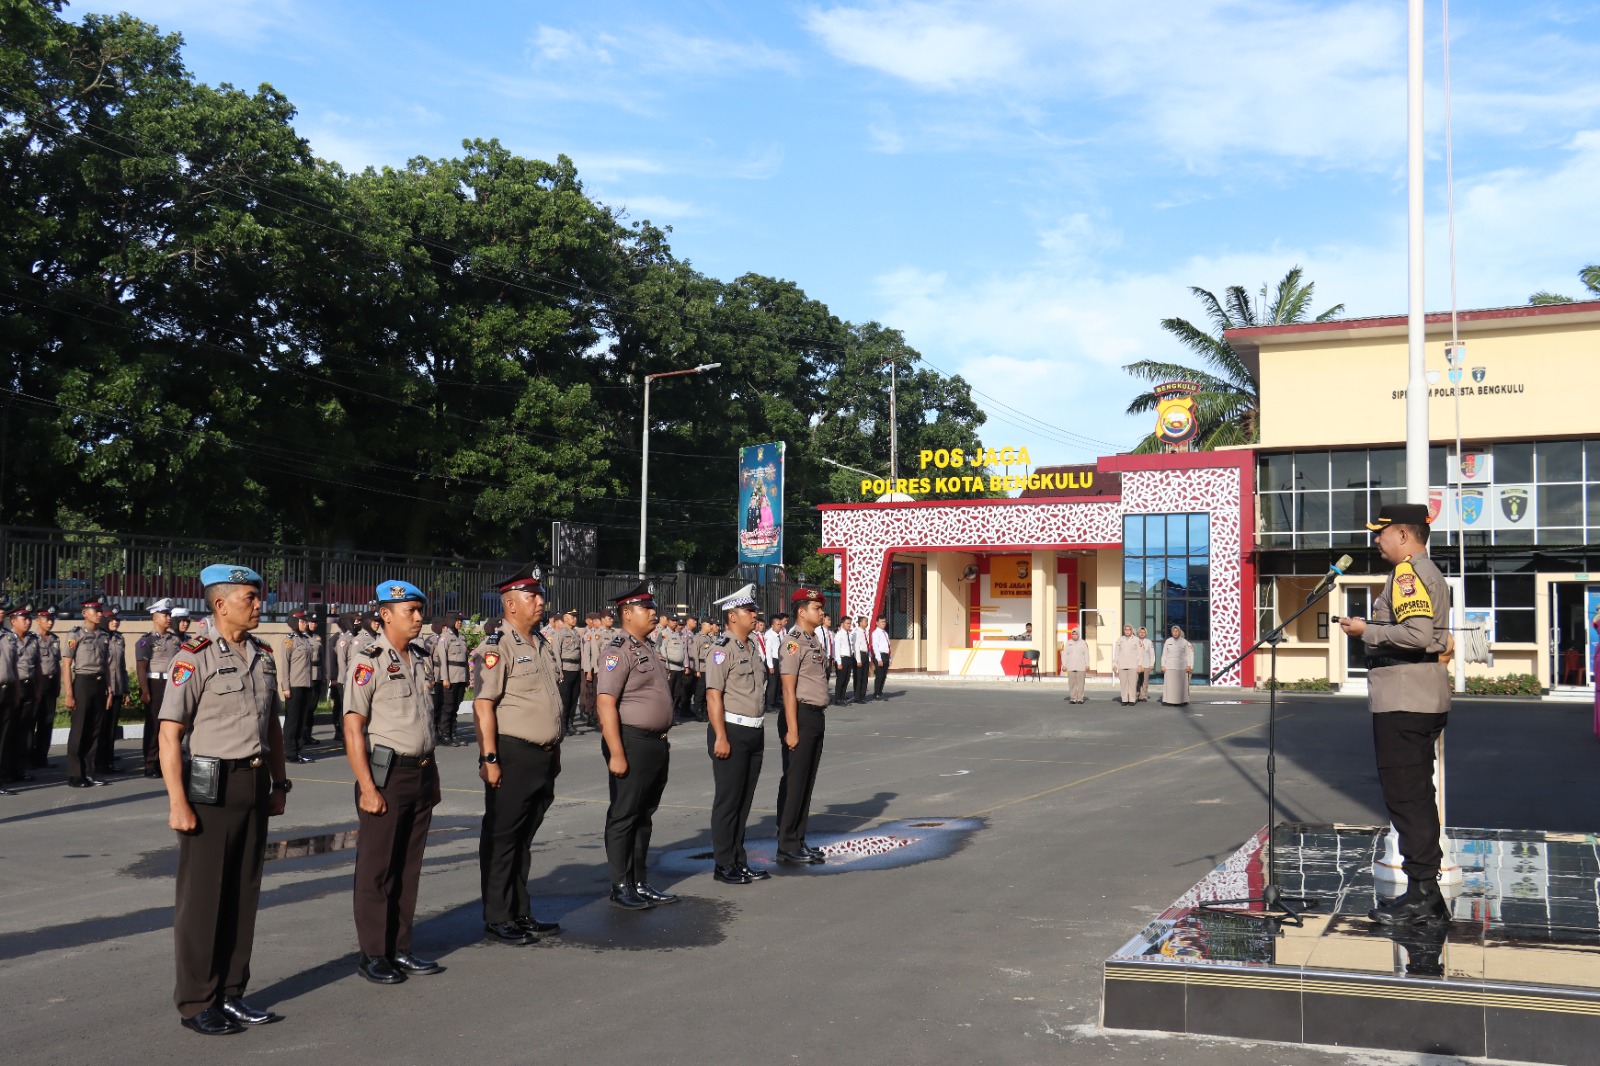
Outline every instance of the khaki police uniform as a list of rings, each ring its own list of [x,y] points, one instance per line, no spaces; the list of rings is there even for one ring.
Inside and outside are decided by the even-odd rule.
[[[1374,603],[1362,637],[1368,670],[1368,690],[1380,784],[1396,834],[1405,872],[1412,881],[1437,881],[1442,858],[1437,803],[1433,782],[1436,742],[1446,725],[1451,702],[1451,686],[1446,666],[1438,660],[1449,640],[1449,590],[1443,575],[1427,554],[1421,552],[1396,565]]]
[[[39,667],[34,693],[33,732],[31,763],[34,768],[47,768],[57,704],[60,698],[62,649],[59,636],[53,632],[46,634],[36,631]]]
[[[139,688],[145,703],[145,727],[142,747],[143,765],[148,776],[159,772],[159,714],[162,701],[165,697],[171,662],[184,643],[170,627],[165,633],[152,629],[139,638],[135,646],[135,663]]]
[[[553,799],[555,782],[561,770],[562,728],[558,664],[552,644],[536,631],[526,638],[507,621],[480,646],[479,680],[474,699],[493,702],[496,722],[495,749],[502,775],[499,788],[485,787],[485,811],[481,829],[479,858],[485,925],[492,925],[532,918],[528,886],[532,842]]]
[[[556,633],[553,641],[555,654],[560,669],[559,680],[559,691],[562,711],[563,733],[571,733],[574,729],[582,671],[582,641],[579,631],[569,625],[564,624]]]
[[[7,628],[0,637],[0,667],[10,679],[0,705],[0,779],[32,780],[28,772],[33,741],[33,719],[39,670],[39,650],[37,638],[30,628],[19,637],[12,628]]]
[[[335,722],[343,722],[343,716],[345,679],[349,671],[350,653],[352,645],[352,636],[341,627],[331,646],[331,670],[329,678],[330,703]]]
[[[707,720],[707,707],[705,698],[706,684],[706,672],[711,644],[715,636],[702,627],[691,643],[692,652],[691,659],[695,672],[693,713],[695,718],[702,721]]]
[[[75,707],[72,711],[67,750],[67,768],[69,781],[91,780],[96,758],[100,726],[107,712],[110,692],[111,649],[110,634],[101,626],[92,629],[79,624],[70,632],[61,658],[71,664],[71,683]]]
[[[467,686],[469,671],[469,650],[466,642],[455,626],[447,625],[435,643],[433,651],[433,665],[440,706],[435,723],[435,731],[441,743],[455,744],[457,720]]]
[[[579,714],[586,717],[592,722],[598,722],[596,710],[597,672],[601,642],[601,630],[594,626],[586,626],[581,635],[581,649],[580,666],[582,673],[578,708]]]
[[[1154,642],[1148,637],[1138,638],[1139,646],[1139,667],[1136,694],[1136,701],[1143,702],[1148,701],[1150,680],[1156,661],[1156,654]]]
[[[761,771],[764,754],[764,716],[768,679],[755,638],[743,643],[730,634],[721,634],[711,640],[706,679],[707,690],[721,693],[725,734],[731,750],[727,759],[715,758],[716,729],[708,724],[707,745],[712,757],[714,796],[711,819],[714,860],[720,868],[748,866],[745,842],[746,826]]]
[[[313,709],[312,664],[313,646],[304,634],[294,633],[284,639],[280,659],[284,689],[288,694],[284,702],[285,716],[283,727],[288,758],[292,761],[300,761],[309,719]]]
[[[395,753],[387,781],[378,789],[385,801],[385,812],[377,816],[360,809],[361,784],[355,786],[358,826],[353,899],[354,919],[360,951],[366,956],[393,958],[397,952],[410,952],[421,868],[433,810],[440,800],[440,781],[434,756],[435,732],[430,713],[434,678],[432,662],[420,642],[412,642],[402,651],[381,634],[376,642],[356,657],[347,680],[348,699],[345,714],[365,718],[368,752],[382,745]]]
[[[811,799],[822,755],[825,733],[825,712],[829,702],[822,646],[814,632],[808,633],[797,624],[783,639],[779,652],[776,683],[784,676],[796,676],[798,745],[792,750],[784,743],[781,748],[783,771],[778,794],[778,849],[785,852],[802,853],[805,849]]]
[[[1112,666],[1118,678],[1120,687],[1120,702],[1125,705],[1137,702],[1137,689],[1138,673],[1142,659],[1142,648],[1136,636],[1130,634],[1117,637],[1112,654]]]
[[[100,720],[95,741],[95,766],[98,773],[115,773],[115,742],[119,719],[128,691],[128,673],[126,661],[126,644],[120,630],[111,630],[107,625],[107,689],[110,702]]]
[[[187,640],[173,659],[159,718],[185,726],[190,754],[222,760],[218,803],[191,805],[199,824],[193,833],[179,834],[174,927],[177,978],[173,1002],[186,1020],[220,1002],[223,997],[242,996],[248,983],[266,842],[269,792],[276,767],[272,742],[280,703],[277,667],[269,644],[247,635],[237,646],[212,634]]]
[[[666,735],[673,725],[673,707],[664,663],[653,647],[623,631],[610,639],[601,650],[596,693],[617,699],[622,748],[629,767],[625,777],[609,777],[610,803],[606,819],[605,842],[612,886],[635,885],[646,880],[647,858],[654,818],[668,779],[670,746]],[[602,757],[609,762],[611,750],[602,739]]]
[[[1068,702],[1080,705],[1086,701],[1085,688],[1085,681],[1090,662],[1089,646],[1082,638],[1074,635],[1069,637],[1064,643],[1062,653],[1063,668],[1067,671],[1069,680],[1069,691]]]
[[[302,746],[310,746],[315,743],[314,728],[317,709],[322,699],[325,686],[325,642],[321,633],[310,629],[302,638],[308,646],[308,652],[311,671],[311,691],[304,720]],[[342,719],[335,719],[335,737],[342,731]]]
[[[657,647],[668,670],[669,689],[672,699],[675,719],[686,714],[693,681],[693,676],[689,663],[689,643],[682,631],[669,629],[663,633]]]

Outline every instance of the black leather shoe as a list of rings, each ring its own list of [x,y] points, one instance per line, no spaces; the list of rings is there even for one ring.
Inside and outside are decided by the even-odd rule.
[[[436,961],[418,957],[407,951],[396,950],[390,961],[396,969],[406,975],[430,975],[444,972],[445,968]]]
[[[67,783],[68,787],[79,788],[90,788],[94,787],[96,783],[93,779],[77,777],[69,777]]]
[[[311,764],[314,760],[304,755],[295,755],[288,760],[289,762],[301,764]]]
[[[623,909],[640,910],[653,908],[656,904],[642,897],[632,884],[623,883],[614,885],[610,894],[610,900],[612,904]]]
[[[791,865],[813,865],[820,864],[824,861],[821,857],[814,856],[807,851],[799,852],[789,852],[778,848],[775,854],[778,862]]]
[[[1437,881],[1412,880],[1403,895],[1383,902],[1369,912],[1369,918],[1376,923],[1389,926],[1404,925],[1430,925],[1450,922],[1450,910],[1439,889]]]
[[[385,985],[393,985],[406,981],[406,974],[395,968],[387,957],[362,955],[358,967],[358,972],[369,981]]]
[[[0,795],[9,796],[13,796],[19,794],[15,791],[7,788],[0,784]]]
[[[161,771],[157,768],[145,768],[143,772],[143,777],[148,779],[151,778],[158,778],[162,776]]]
[[[283,1020],[283,1016],[270,1011],[265,1011],[250,1007],[238,996],[225,996],[219,1008],[223,1014],[236,1023],[247,1026],[256,1026],[270,1024]]]
[[[637,895],[653,905],[666,905],[678,902],[680,897],[674,894],[660,892],[644,881],[638,881],[634,887]]]
[[[485,933],[488,939],[504,943],[516,945],[528,945],[536,942],[536,938],[527,930],[514,921],[485,924]]]
[[[822,849],[807,845],[804,845],[801,850],[821,862],[826,861],[826,854]]]
[[[542,922],[530,916],[524,916],[514,919],[516,925],[527,932],[537,935],[555,935],[561,932],[560,923],[550,922]]]
[[[181,1026],[202,1035],[230,1035],[244,1032],[244,1027],[230,1018],[218,1007],[208,1007],[191,1018],[181,1019]]]
[[[742,863],[737,866],[740,872],[753,881],[759,881],[766,880],[771,878],[771,874],[764,870],[755,870],[748,865]]]
[[[752,883],[753,878],[747,875],[737,865],[727,866],[716,865],[713,871],[714,880],[724,884],[737,885],[746,885]]]

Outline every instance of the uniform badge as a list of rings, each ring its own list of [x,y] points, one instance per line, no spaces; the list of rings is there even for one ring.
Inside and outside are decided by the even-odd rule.
[[[785,646],[785,654],[792,655],[798,653],[800,645],[798,641],[790,639]]]
[[[1421,616],[1432,618],[1435,613],[1431,597],[1409,561],[1404,561],[1396,567],[1393,580],[1391,609],[1396,622],[1403,622],[1410,618]]]
[[[358,686],[365,686],[369,684],[373,676],[374,671],[370,665],[363,663],[356,666],[353,677],[354,683]]]
[[[614,671],[618,665],[620,660],[618,655],[613,654],[607,654],[605,661],[605,669],[609,672]]]
[[[483,658],[483,665],[485,669],[494,669],[500,661],[500,655],[496,652],[487,652]]]
[[[727,657],[725,652],[718,650],[713,652],[712,657],[713,661],[716,665],[720,665],[725,662]]]
[[[174,687],[181,686],[194,674],[194,666],[188,663],[181,662],[171,665],[171,682]]]

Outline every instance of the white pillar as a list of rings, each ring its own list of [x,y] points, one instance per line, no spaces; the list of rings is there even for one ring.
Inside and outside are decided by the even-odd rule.
[[[1036,551],[1031,553],[1031,619],[1034,637],[1033,646],[1040,651],[1039,670],[1040,674],[1053,675],[1057,673],[1056,640],[1055,636],[1057,605],[1056,572],[1056,556],[1054,551]]]

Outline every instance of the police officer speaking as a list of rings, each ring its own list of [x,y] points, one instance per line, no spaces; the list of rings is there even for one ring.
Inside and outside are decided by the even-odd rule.
[[[1374,908],[1369,916],[1381,925],[1431,924],[1449,921],[1449,909],[1437,886],[1442,855],[1437,797],[1433,782],[1436,743],[1446,725],[1451,702],[1450,680],[1440,657],[1448,645],[1449,587],[1428,554],[1428,508],[1420,503],[1382,506],[1376,521],[1368,524],[1381,557],[1394,568],[1372,607],[1372,619],[1341,618],[1343,632],[1362,641],[1366,655],[1369,700],[1380,786],[1394,828],[1408,881],[1407,892]]]
[[[752,633],[755,620],[755,586],[753,582],[715,603],[725,611],[727,632],[713,639],[707,666],[708,747],[712,760],[714,787],[712,830],[715,880],[741,886],[770,878],[770,873],[750,869],[744,843],[747,822],[763,762],[765,694],[768,678]]]
[[[172,662],[160,716],[160,762],[169,802],[169,826],[179,834],[174,927],[177,978],[174,998],[183,1026],[203,1035],[223,1035],[280,1020],[279,1015],[249,1007],[242,998],[248,980],[263,867],[268,816],[282,815],[291,784],[285,776],[283,738],[279,718],[279,681],[270,646],[249,634],[260,622],[262,576],[245,566],[211,565],[200,571],[205,598],[213,613],[207,634],[186,641]],[[190,756],[186,764],[182,747],[187,733]]]

